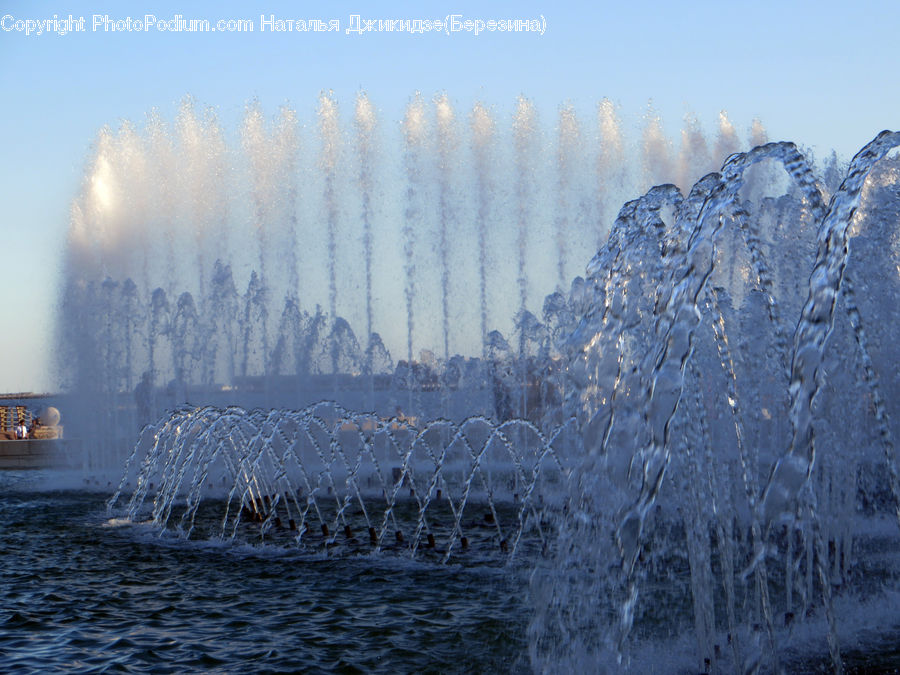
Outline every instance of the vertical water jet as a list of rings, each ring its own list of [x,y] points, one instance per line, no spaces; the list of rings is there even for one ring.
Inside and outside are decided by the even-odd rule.
[[[486,358],[488,327],[487,281],[488,257],[488,246],[487,242],[488,224],[491,220],[490,204],[493,187],[491,179],[492,171],[491,161],[495,131],[495,123],[488,109],[482,103],[476,103],[471,114],[472,144],[475,163],[476,223],[478,238],[478,277],[480,322],[480,340],[482,360]]]
[[[627,181],[626,170],[627,165],[620,122],[614,104],[608,99],[603,99],[597,106],[598,139],[599,145],[596,162],[596,182],[594,187],[597,204],[597,217],[601,226],[596,233],[585,233],[589,241],[594,241],[596,251],[602,247],[608,235],[608,225],[613,219],[613,210],[623,192]]]
[[[359,161],[359,187],[361,195],[361,217],[363,225],[363,241],[365,264],[366,363],[365,367],[369,380],[369,398],[366,409],[374,409],[373,333],[372,279],[373,247],[372,235],[373,161],[373,137],[376,125],[375,110],[364,91],[357,96],[354,120],[357,133],[357,140],[356,144]]]
[[[572,182],[574,178],[573,174],[577,164],[576,157],[581,144],[581,131],[574,109],[570,104],[559,109],[557,154],[558,189],[557,214],[554,222],[555,226],[557,277],[557,290],[562,291],[566,287],[568,279],[566,266],[568,261],[567,241],[570,229],[574,224],[570,216]]]
[[[519,294],[518,320],[524,322],[527,310],[529,283],[527,260],[529,233],[531,221],[535,188],[534,179],[534,157],[537,129],[536,111],[532,102],[521,95],[518,99],[513,121],[514,148],[515,154],[515,201],[518,261],[517,283]],[[526,338],[525,331],[521,329],[519,337],[518,359],[520,370],[520,379],[521,392],[517,406],[517,415],[523,418],[527,417],[527,393],[528,389],[526,363]]]
[[[671,143],[663,128],[661,118],[650,104],[644,116],[644,125],[641,142],[642,162],[642,174],[641,191],[645,191],[652,186],[664,183],[674,174],[671,155]]]
[[[445,363],[449,362],[450,354],[450,341],[449,336],[450,324],[449,313],[450,291],[450,253],[451,243],[449,235],[457,223],[453,207],[454,197],[452,193],[452,175],[455,149],[457,144],[454,113],[447,95],[443,94],[435,99],[435,105],[437,128],[437,148],[439,192],[439,231],[438,244],[440,267],[441,319],[443,349],[442,357]]]
[[[416,232],[421,228],[423,220],[421,203],[422,157],[426,140],[426,126],[424,101],[418,92],[407,107],[402,126],[405,141],[404,150],[404,159],[407,183],[403,228],[405,288],[407,323],[407,351],[409,400],[411,409],[415,386],[413,370],[414,304],[416,297],[416,267],[415,263],[416,243]]]
[[[327,230],[327,246],[329,314],[330,321],[334,322],[338,316],[337,311],[338,286],[337,281],[337,250],[339,199],[337,192],[337,165],[340,152],[340,133],[337,104],[331,92],[321,92],[319,99],[318,116],[321,147],[319,158],[319,165],[324,175],[324,201]],[[337,374],[337,354],[332,352],[332,372]]]

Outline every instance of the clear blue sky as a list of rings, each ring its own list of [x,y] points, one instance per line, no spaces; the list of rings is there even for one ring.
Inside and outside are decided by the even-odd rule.
[[[91,144],[99,128],[128,118],[140,124],[155,106],[170,120],[185,94],[217,109],[225,130],[234,130],[248,100],[256,97],[269,112],[288,101],[304,117],[312,115],[319,91],[332,89],[339,102],[349,102],[364,89],[386,119],[397,120],[415,90],[429,96],[442,91],[464,106],[478,98],[505,111],[520,93],[532,99],[549,120],[564,101],[589,114],[600,99],[608,96],[636,126],[650,99],[674,138],[686,112],[694,112],[710,131],[719,110],[725,109],[743,136],[753,117],[761,118],[771,139],[793,140],[823,156],[832,148],[847,158],[883,128],[900,128],[900,48],[897,41],[899,2],[704,1],[687,3],[642,1],[581,3],[576,7],[532,0],[498,3],[424,3],[150,2],[0,2],[0,13],[9,28],[19,20],[85,16],[85,33],[32,35],[0,30],[0,233],[3,255],[0,273],[4,309],[0,339],[0,391],[45,390],[55,385],[43,364],[52,345],[52,322],[69,207],[79,188]],[[545,34],[346,35],[351,13],[370,18],[428,18],[459,14],[466,18],[543,18]],[[93,14],[138,18],[150,13],[160,18],[253,19],[254,33],[107,33],[91,30]],[[260,33],[260,15],[341,20],[340,34]]]

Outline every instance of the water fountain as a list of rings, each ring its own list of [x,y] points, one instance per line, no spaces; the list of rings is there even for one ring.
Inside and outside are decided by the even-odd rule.
[[[127,496],[127,518],[135,522],[148,517],[160,528],[175,527],[186,536],[221,537],[233,540],[247,536],[238,529],[247,522],[260,524],[251,535],[313,550],[324,548],[334,553],[340,544],[359,546],[352,533],[364,533],[365,552],[401,547],[414,556],[420,547],[438,552],[445,563],[460,549],[480,549],[482,555],[497,551],[514,556],[522,543],[529,547],[532,530],[543,547],[549,546],[548,533],[543,533],[541,510],[559,495],[565,470],[554,446],[565,444],[565,428],[547,440],[536,426],[524,420],[511,420],[498,425],[479,415],[458,423],[438,419],[418,429],[404,419],[355,414],[332,403],[321,403],[299,411],[207,407],[181,410],[145,429],[109,507],[113,509],[128,484],[135,483]],[[219,498],[219,511],[211,518],[197,515],[202,502]],[[154,492],[152,513],[143,513],[148,493]]]
[[[595,293],[572,337],[570,405],[583,431],[586,456],[569,478],[569,505],[577,511],[566,516],[553,564],[539,567],[533,656],[536,663],[607,664],[610,669],[652,667],[653,644],[690,653],[697,668],[724,672],[793,669],[803,662],[796,642],[825,640],[836,671],[841,669],[840,643],[851,627],[839,620],[850,597],[870,609],[890,607],[897,536],[897,464],[885,386],[892,387],[893,346],[870,341],[849,277],[867,274],[869,260],[851,264],[849,232],[883,231],[884,222],[872,218],[872,211],[896,209],[896,161],[868,184],[866,217],[853,220],[873,165],[900,143],[900,134],[884,132],[859,152],[827,205],[813,171],[792,143],[767,144],[729,158],[721,172],[701,179],[684,198],[674,186],[659,186],[623,208],[609,243],[588,266]],[[767,229],[745,189],[753,165],[775,159],[794,183]],[[788,288],[786,270],[769,266],[781,227],[792,227],[798,242],[793,251],[814,250],[808,284]],[[735,285],[727,266],[740,252],[721,245],[731,227],[744,242],[749,280]],[[897,293],[896,259],[869,285],[890,298]],[[881,329],[885,318],[877,299],[869,300],[870,322]],[[888,611],[879,618],[895,625],[897,616]]]
[[[402,123],[402,157],[391,158],[376,140],[376,114],[364,94],[357,100],[351,153],[332,96],[319,100],[317,151],[301,154],[295,113],[285,109],[271,130],[252,105],[242,133],[250,180],[220,171],[228,154],[215,118],[185,103],[174,140],[154,115],[143,139],[129,126],[102,135],[73,219],[61,335],[80,360],[69,374],[89,409],[82,431],[97,439],[84,464],[127,466],[110,507],[183,537],[265,542],[338,557],[387,553],[435,562],[476,561],[531,569],[530,659],[535,669],[653,669],[668,655],[685,671],[750,672],[802,669],[825,653],[836,670],[894,627],[900,494],[895,449],[896,351],[891,336],[897,287],[898,164],[889,156],[900,134],[883,132],[843,170],[833,164],[820,176],[793,143],[767,143],[755,126],[753,149],[729,156],[719,172],[700,176],[739,147],[725,115],[712,152],[691,117],[676,161],[654,114],[644,127],[642,176],[627,176],[620,127],[608,101],[598,106],[597,153],[589,158],[584,128],[570,107],[561,108],[556,142],[548,153],[532,103],[519,99],[504,155],[495,118],[482,104],[471,112],[469,143],[446,95],[434,101],[434,121],[422,97],[412,99]],[[660,183],[622,207],[609,233],[590,228],[622,193]],[[598,251],[567,290],[561,284],[587,240]],[[537,287],[550,294],[536,308]]]

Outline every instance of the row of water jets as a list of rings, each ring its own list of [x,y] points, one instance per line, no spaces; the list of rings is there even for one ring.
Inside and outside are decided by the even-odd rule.
[[[130,123],[99,134],[80,197],[74,203],[67,251],[60,364],[72,387],[110,391],[131,390],[147,372],[155,387],[179,380],[205,385],[231,383],[235,377],[313,372],[380,373],[398,360],[417,361],[425,349],[446,364],[454,354],[485,358],[494,328],[512,336],[517,317],[541,313],[535,301],[554,290],[565,293],[576,266],[606,240],[603,226],[624,196],[653,183],[675,180],[686,185],[740,146],[736,131],[723,112],[715,139],[707,142],[695,117],[687,117],[677,158],[656,114],[648,113],[634,163],[615,106],[602,100],[592,123],[580,119],[572,106],[561,106],[552,134],[543,131],[534,104],[519,98],[506,131],[491,107],[480,104],[461,114],[443,94],[430,105],[418,94],[407,106],[397,142],[364,92],[354,102],[350,124],[341,125],[341,109],[332,94],[321,94],[313,124],[304,125],[291,107],[269,121],[256,103],[247,106],[238,144],[229,143],[215,113],[185,100],[172,129],[155,110],[142,131]],[[755,122],[750,143],[765,141],[765,131]],[[521,356],[527,346],[521,334],[511,348]],[[104,324],[87,318],[96,314],[119,317]],[[96,368],[93,357],[114,368]]]
[[[577,441],[561,429],[548,439],[531,422],[514,420],[498,425],[478,415],[459,424],[437,419],[418,429],[407,420],[352,413],[333,403],[322,403],[297,411],[207,407],[175,411],[167,418],[145,428],[110,504],[112,510],[120,499],[127,499],[126,517],[134,522],[149,519],[160,528],[172,527],[186,537],[244,540],[246,522],[259,523],[258,532],[264,539],[281,537],[311,551],[358,543],[354,534],[369,542],[366,551],[402,547],[414,555],[420,547],[439,552],[443,561],[473,545],[483,556],[502,551],[514,556],[525,533],[536,532],[542,546],[548,545],[541,510],[546,501],[559,495],[563,469],[556,446]],[[200,513],[203,498],[219,505],[212,515]],[[154,503],[148,513],[144,502],[152,490]]]

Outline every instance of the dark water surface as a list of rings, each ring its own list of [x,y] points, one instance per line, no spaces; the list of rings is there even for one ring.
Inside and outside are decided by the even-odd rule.
[[[106,513],[107,494],[82,491],[42,491],[34,474],[4,473],[0,475],[0,672],[179,672],[208,670],[220,672],[515,672],[529,671],[525,634],[528,618],[525,573],[505,567],[442,565],[388,555],[338,558],[297,553],[272,546],[229,547],[159,538],[146,527],[115,524]]]
[[[420,554],[414,561],[400,551],[354,553],[347,545],[330,551],[271,543],[226,544],[206,539],[190,541],[109,517],[106,506],[110,491],[47,490],[43,473],[0,472],[0,673],[111,672],[498,673],[531,672],[525,633],[531,615],[528,565],[504,566],[497,555],[478,554],[475,547],[446,566],[437,562],[441,556]],[[844,673],[900,673],[900,637],[893,574],[880,571],[873,578],[874,585],[885,584],[885,594],[867,602],[839,602],[836,608],[841,625],[855,629],[842,639]],[[784,673],[833,673],[823,629],[801,627],[781,643]],[[666,651],[666,640],[648,645],[636,672],[697,673],[691,648]],[[894,548],[887,546],[877,556],[859,548],[857,556],[895,560]],[[689,623],[692,612],[686,603],[683,618]],[[671,625],[675,635],[690,629]],[[793,638],[810,643],[801,648]]]

